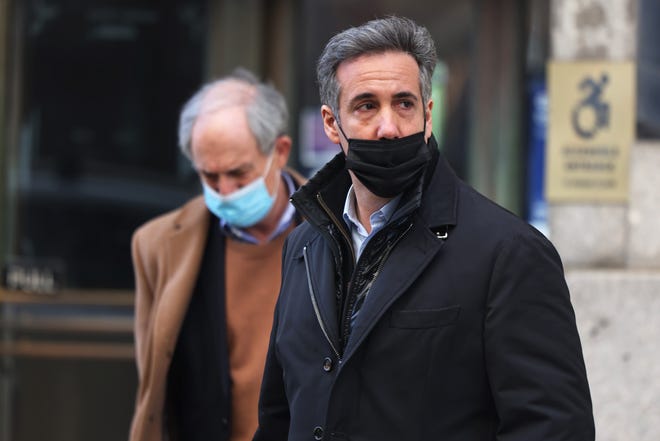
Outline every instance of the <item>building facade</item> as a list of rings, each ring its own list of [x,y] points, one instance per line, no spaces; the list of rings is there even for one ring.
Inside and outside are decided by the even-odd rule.
[[[289,102],[294,143],[291,165],[309,175],[337,150],[318,131],[320,119],[314,64],[324,44],[334,32],[391,13],[408,16],[426,26],[435,38],[440,60],[434,80],[434,130],[443,150],[459,175],[491,198],[529,220],[550,237],[564,258],[583,343],[592,392],[599,440],[655,440],[660,432],[660,372],[653,348],[660,332],[660,197],[655,189],[660,182],[660,58],[657,49],[660,10],[653,0],[445,0],[356,2],[348,0],[24,0],[0,0],[0,367],[0,441],[125,439],[132,412],[136,385],[132,337],[133,275],[130,263],[130,237],[135,227],[200,192],[197,177],[176,146],[176,126],[181,105],[202,83],[243,65],[281,89]],[[630,149],[628,198],[618,203],[546,201],[543,189],[548,121],[547,65],[553,61],[629,61],[636,70],[635,140]]]

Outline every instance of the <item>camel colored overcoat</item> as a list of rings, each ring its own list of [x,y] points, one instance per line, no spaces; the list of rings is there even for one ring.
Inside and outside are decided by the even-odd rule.
[[[199,196],[178,209],[149,221],[135,232],[132,241],[132,254],[136,283],[135,326],[136,362],[140,381],[136,399],[136,407],[131,427],[130,437],[131,441],[163,441],[163,422],[167,376],[179,333],[194,289],[205,247],[211,215],[204,203],[203,197]]]

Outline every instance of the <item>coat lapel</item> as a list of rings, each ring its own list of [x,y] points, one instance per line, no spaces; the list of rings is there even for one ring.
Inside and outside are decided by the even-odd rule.
[[[163,316],[168,324],[167,330],[171,333],[165,337],[173,349],[194,290],[204,251],[211,216],[205,206],[202,198],[196,198],[182,209],[180,216],[176,218],[172,226],[172,232],[167,239],[166,268],[165,280],[166,286],[162,293],[158,314]]]

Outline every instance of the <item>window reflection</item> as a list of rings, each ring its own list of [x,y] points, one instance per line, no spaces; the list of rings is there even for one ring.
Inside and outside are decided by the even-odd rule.
[[[51,262],[63,271],[64,285],[70,288],[131,288],[133,283],[129,247],[131,233],[140,223],[181,203],[197,190],[198,184],[189,166],[176,146],[176,127],[180,106],[202,81],[205,30],[205,1],[69,1],[34,0],[18,3],[14,24],[15,60],[14,72],[23,72],[12,81],[18,88],[18,102],[11,111],[19,112],[13,138],[8,190],[11,203],[3,221],[9,241],[8,261]]]

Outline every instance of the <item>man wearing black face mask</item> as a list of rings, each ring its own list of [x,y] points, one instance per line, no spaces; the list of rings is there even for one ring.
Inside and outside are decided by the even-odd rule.
[[[541,234],[458,179],[438,151],[432,132],[431,78],[437,55],[428,31],[406,18],[389,17],[346,30],[331,39],[320,58],[317,71],[323,105],[321,109],[326,135],[343,150],[293,195],[292,202],[309,221],[296,229],[285,243],[282,279],[260,398],[259,428],[253,440],[368,440],[519,441],[542,440],[587,441],[595,439],[591,402],[578,333],[560,259],[551,243]]]

